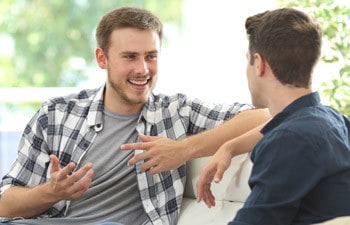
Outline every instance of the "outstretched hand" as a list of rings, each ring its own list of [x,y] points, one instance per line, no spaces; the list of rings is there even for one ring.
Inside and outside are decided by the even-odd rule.
[[[215,206],[215,197],[211,190],[211,182],[219,183],[222,179],[224,173],[230,165],[232,157],[232,155],[228,148],[228,147],[225,143],[212,157],[206,165],[206,166],[202,168],[197,183],[197,202],[204,201],[208,208]]]
[[[50,172],[51,178],[49,182],[52,189],[52,192],[58,200],[70,200],[79,198],[89,187],[92,181],[93,174],[92,163],[88,163],[78,170],[72,173],[72,172],[76,165],[72,161],[68,165],[61,169],[59,165],[59,159],[54,155],[50,155],[51,163],[52,161],[52,166]]]
[[[145,171],[149,170],[151,174],[156,174],[165,171],[175,169],[185,163],[188,159],[188,151],[183,144],[179,141],[172,140],[168,138],[162,137],[148,136],[140,134],[139,133],[139,137],[143,142],[123,144],[121,147],[122,150],[133,150],[137,149],[144,150],[144,152],[136,155],[128,161],[128,165],[131,166],[135,165],[139,161],[145,160],[146,162],[141,166],[141,170]]]

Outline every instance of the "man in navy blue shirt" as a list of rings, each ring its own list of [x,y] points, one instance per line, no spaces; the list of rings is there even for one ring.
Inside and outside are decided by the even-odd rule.
[[[251,154],[253,167],[249,181],[251,192],[242,209],[239,210],[230,225],[265,225],[310,224],[317,223],[341,216],[350,215],[350,124],[348,119],[335,110],[321,104],[319,94],[311,90],[311,75],[314,67],[320,56],[322,32],[317,22],[305,13],[291,8],[283,8],[258,14],[247,18],[245,25],[249,42],[249,48],[247,54],[247,77],[253,104],[257,107],[267,107],[273,117],[261,130],[263,137],[256,145]],[[228,166],[233,148],[229,149],[230,142],[227,142],[213,157],[202,171],[197,185],[198,189],[198,201],[203,200],[210,207],[215,205],[215,199],[210,190],[210,181],[220,182],[223,173]],[[262,136],[253,135],[254,143],[259,140]]]

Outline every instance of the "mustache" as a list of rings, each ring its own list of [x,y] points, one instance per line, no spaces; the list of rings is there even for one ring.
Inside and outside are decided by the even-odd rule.
[[[155,75],[153,75],[149,73],[144,75],[136,74],[131,74],[129,77],[129,79],[150,79]]]

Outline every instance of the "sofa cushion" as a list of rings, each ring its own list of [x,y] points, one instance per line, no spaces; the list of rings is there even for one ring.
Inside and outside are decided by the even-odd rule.
[[[219,184],[212,183],[211,187],[214,195],[217,201],[221,201],[244,202],[251,191],[248,185],[248,179],[250,175],[252,164],[250,159],[250,155],[247,153],[234,157],[231,161],[230,167],[226,171],[223,178]],[[196,199],[196,185],[199,175],[200,171],[206,164],[211,157],[205,157],[192,160],[187,163],[187,176],[185,189],[184,196],[190,198]]]
[[[197,203],[195,199],[186,197],[183,200],[182,209],[181,207],[180,216],[177,225],[227,225],[228,222],[233,220],[236,213],[243,205],[243,203],[237,202],[220,201],[216,201],[216,206],[209,209],[203,202]]]

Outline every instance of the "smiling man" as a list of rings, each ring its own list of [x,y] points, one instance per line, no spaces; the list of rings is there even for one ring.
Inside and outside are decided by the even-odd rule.
[[[107,222],[118,222],[126,225],[145,224],[155,224],[176,225],[182,200],[186,172],[184,163],[191,158],[213,154],[220,145],[230,139],[239,136],[265,122],[270,116],[266,110],[251,110],[251,105],[235,103],[229,105],[207,104],[201,101],[190,99],[182,94],[170,96],[152,94],[158,75],[158,65],[163,31],[161,21],[147,10],[133,7],[124,7],[112,11],[104,16],[97,27],[96,36],[98,46],[95,53],[99,68],[107,70],[107,82],[102,87],[92,90],[83,90],[76,94],[50,99],[44,103],[25,128],[19,147],[18,157],[9,173],[4,177],[0,185],[0,217],[6,217],[5,222],[13,224],[81,224],[86,225]],[[122,151],[120,146],[125,143],[139,142],[141,139],[152,145],[152,149],[129,151]]]

